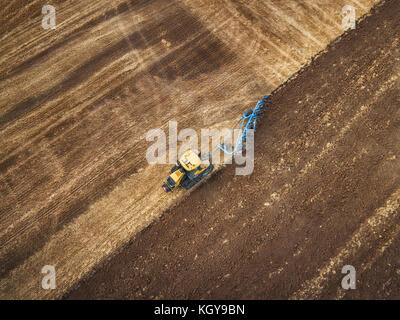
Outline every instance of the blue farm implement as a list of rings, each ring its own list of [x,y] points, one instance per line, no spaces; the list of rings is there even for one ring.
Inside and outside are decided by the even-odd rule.
[[[259,120],[262,116],[265,108],[269,103],[271,96],[265,96],[260,100],[258,101],[254,109],[251,108],[244,112],[242,116],[231,130],[227,136],[225,136],[224,141],[231,137],[235,129],[240,125],[240,134],[237,138],[235,142],[234,147],[230,150],[228,150],[232,145],[223,143],[216,147],[221,150],[228,155],[233,155],[244,150],[246,145],[248,130],[252,130],[256,131],[257,125]]]
[[[259,100],[254,108],[251,108],[246,111],[231,130],[224,138],[224,142],[220,144],[210,153],[200,153],[189,150],[184,153],[171,170],[170,174],[162,186],[165,192],[171,192],[179,186],[189,189],[201,181],[213,171],[214,166],[211,162],[211,154],[218,149],[222,150],[227,155],[231,156],[239,152],[244,151],[246,147],[247,137],[250,130],[256,130],[258,122],[270,100],[270,96],[265,96],[260,100]],[[235,129],[240,125],[239,134],[232,149],[231,143],[225,145],[225,141],[233,135]],[[230,148],[233,150],[228,150]]]

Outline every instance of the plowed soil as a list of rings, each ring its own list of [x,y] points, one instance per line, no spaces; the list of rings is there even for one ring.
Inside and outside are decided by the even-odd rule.
[[[387,1],[351,31],[317,58],[294,79],[273,94],[272,103],[256,133],[255,173],[247,177],[235,176],[234,166],[229,166],[216,174],[177,206],[166,212],[161,219],[140,233],[117,255],[105,263],[89,278],[83,281],[66,297],[70,298],[127,298],[131,299],[232,298],[248,299],[281,298],[359,298],[400,299],[400,116],[399,77],[400,73],[399,32],[400,2]],[[353,265],[357,273],[356,290],[343,290],[340,284],[344,276],[341,272],[343,265]]]

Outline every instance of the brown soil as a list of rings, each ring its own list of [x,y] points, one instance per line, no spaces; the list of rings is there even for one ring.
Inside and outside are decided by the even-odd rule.
[[[160,184],[171,166],[150,166],[144,157],[149,143],[145,141],[146,132],[153,128],[167,129],[169,119],[178,121],[180,129],[222,128],[231,126],[238,116],[264,94],[268,94],[294,74],[329,43],[343,33],[341,10],[350,0],[288,1],[262,0],[257,1],[171,0],[85,0],[55,1],[57,29],[45,31],[41,25],[43,0],[31,2],[15,0],[4,5],[0,16],[0,206],[0,298],[53,299],[61,296],[107,258],[111,256],[170,208],[192,194],[181,191],[168,195],[161,192]],[[278,151],[273,151],[265,161],[270,165],[271,189],[281,179],[287,164],[280,160]],[[43,290],[40,285],[43,265],[54,265],[57,271],[57,290]],[[357,19],[367,13],[379,0],[352,0]],[[282,140],[276,135],[271,142],[283,144],[283,153],[293,150],[281,132]],[[309,144],[314,153],[317,149],[312,135],[297,142]],[[312,123],[298,122],[298,130],[310,130]],[[331,126],[332,134],[339,128]],[[290,160],[292,156],[284,154],[284,158]]]
[[[207,298],[229,299],[328,298],[400,298],[400,169],[399,30],[400,2],[392,0],[379,7],[368,17],[316,59],[293,80],[276,92],[256,134],[255,172],[249,176],[235,176],[233,164],[215,174],[188,197],[131,240],[128,246],[103,264],[64,298],[101,298],[154,299]],[[341,290],[342,266],[352,264],[357,270],[357,290]],[[159,76],[169,78],[178,76],[164,68],[154,68]],[[221,46],[214,54],[228,57]],[[212,37],[208,46],[216,46]]]

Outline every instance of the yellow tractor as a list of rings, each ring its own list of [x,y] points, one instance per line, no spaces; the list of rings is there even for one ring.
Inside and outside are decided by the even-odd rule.
[[[211,173],[214,167],[211,163],[211,158],[209,154],[205,155],[195,152],[191,150],[187,150],[181,157],[177,162],[177,163],[171,170],[170,175],[162,186],[165,192],[170,192],[179,186],[181,186],[188,190],[191,188],[203,179],[210,173]]]

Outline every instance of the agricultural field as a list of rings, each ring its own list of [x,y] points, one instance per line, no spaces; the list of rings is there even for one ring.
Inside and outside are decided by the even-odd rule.
[[[111,298],[152,299],[222,298],[227,299],[341,299],[400,298],[400,189],[399,30],[400,3],[395,0],[378,1],[368,0],[161,1],[55,1],[51,4],[57,9],[57,28],[44,31],[41,24],[44,1],[11,1],[2,9],[0,34],[0,297],[7,299]],[[234,165],[219,166],[210,178],[192,191],[163,192],[161,185],[172,165],[150,165],[146,159],[146,133],[154,127],[168,131],[168,121],[177,121],[179,128],[228,128],[262,96],[272,92],[272,100],[255,135],[255,170],[250,176],[236,176]],[[343,291],[340,285],[343,265],[353,265],[357,271],[357,290]],[[53,265],[57,271],[57,289],[44,291],[40,286],[44,265]],[[354,6],[358,21],[356,29],[343,32],[341,12],[345,5]]]

